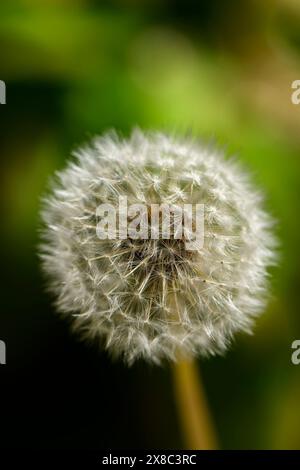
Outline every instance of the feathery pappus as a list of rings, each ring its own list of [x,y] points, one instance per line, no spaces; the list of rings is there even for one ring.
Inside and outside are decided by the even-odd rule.
[[[97,341],[115,356],[121,356],[130,365],[139,357],[158,364],[164,359],[175,360],[179,354],[190,356],[206,356],[224,352],[229,345],[235,333],[241,331],[251,333],[254,318],[265,308],[268,289],[268,267],[276,261],[272,219],[264,209],[263,197],[237,162],[225,158],[223,152],[194,139],[173,137],[158,132],[146,133],[136,129],[126,141],[111,133],[96,138],[88,145],[79,149],[64,170],[58,173],[48,196],[44,198],[42,216],[44,224],[43,239],[40,249],[43,267],[55,296],[57,310],[72,320],[72,327],[86,339]],[[171,204],[181,208],[183,204],[204,204],[203,244],[194,250],[187,250],[183,234],[176,238],[173,230],[169,239],[159,237],[138,239],[130,236],[100,239],[97,233],[97,209],[102,203],[118,207],[120,197],[126,197],[129,205],[142,204],[149,208],[151,204]]]

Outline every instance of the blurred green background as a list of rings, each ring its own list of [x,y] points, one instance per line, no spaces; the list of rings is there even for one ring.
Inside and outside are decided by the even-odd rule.
[[[300,337],[299,187],[300,183],[300,107],[291,103],[291,83],[300,77],[300,4],[298,0],[207,0],[203,1],[141,0],[98,1],[94,0],[2,0],[0,6],[0,77],[7,85],[7,104],[0,107],[1,203],[3,211],[0,248],[2,261],[0,337],[7,344],[7,366],[0,366],[1,445],[5,447],[46,448],[140,447],[173,448],[185,447],[175,408],[171,371],[139,364],[127,369],[122,364],[112,363],[105,353],[79,343],[69,332],[68,325],[55,316],[51,297],[45,292],[37,255],[40,198],[52,173],[64,166],[73,148],[97,134],[113,127],[126,136],[135,124],[142,128],[194,134],[216,142],[246,163],[258,184],[265,188],[268,207],[278,221],[281,261],[273,276],[273,298],[265,314],[258,320],[254,336],[239,335],[227,356],[199,362],[221,447],[225,449],[300,448],[300,368],[291,363],[291,343]]]

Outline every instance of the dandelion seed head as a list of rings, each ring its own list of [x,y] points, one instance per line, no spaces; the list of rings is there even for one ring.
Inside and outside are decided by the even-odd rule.
[[[268,283],[268,267],[275,262],[275,244],[272,219],[263,209],[263,198],[237,163],[226,159],[222,152],[193,140],[168,136],[161,133],[145,133],[135,130],[127,141],[114,134],[108,134],[93,140],[91,144],[78,150],[66,168],[58,174],[49,194],[44,200],[42,215],[44,224],[43,239],[40,250],[44,270],[48,276],[51,289],[55,293],[57,310],[71,319],[73,329],[84,338],[98,342],[109,350],[112,355],[122,357],[129,365],[140,357],[156,364],[165,359],[176,360],[178,353],[188,356],[207,356],[224,352],[230,344],[235,333],[241,331],[251,333],[254,320],[263,310],[267,301]],[[97,219],[96,210],[99,205],[108,203],[117,207],[120,196],[126,196],[129,204],[183,204],[204,204],[204,242],[202,248],[188,252],[183,238],[160,239],[158,233],[151,239],[99,239],[96,232]]]

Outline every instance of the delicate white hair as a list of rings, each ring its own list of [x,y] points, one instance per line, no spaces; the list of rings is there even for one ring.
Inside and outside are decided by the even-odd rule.
[[[51,188],[51,194],[45,198],[42,216],[45,225],[40,252],[44,269],[50,279],[50,286],[56,295],[57,309],[71,319],[74,330],[80,332],[82,337],[97,341],[116,356],[122,356],[129,365],[139,357],[159,364],[163,359],[176,360],[178,352],[188,356],[222,353],[227,348],[235,332],[242,331],[250,333],[254,319],[264,308],[267,296],[268,266],[274,263],[275,240],[272,234],[273,221],[263,208],[263,197],[250,182],[248,176],[235,161],[225,159],[222,152],[193,139],[177,138],[157,132],[147,133],[135,129],[128,140],[119,138],[114,132],[95,138],[90,145],[80,149],[74,154],[75,160],[59,173]],[[103,203],[117,204],[119,195],[127,196],[129,204],[144,203],[204,204],[204,246],[196,251],[187,251],[181,240],[167,240],[99,239],[96,233],[96,208]]]

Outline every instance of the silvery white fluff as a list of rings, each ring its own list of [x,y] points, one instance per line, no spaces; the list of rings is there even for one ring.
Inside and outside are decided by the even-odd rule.
[[[50,276],[51,286],[57,297],[57,309],[71,319],[75,331],[79,331],[84,338],[97,341],[104,346],[115,356],[122,356],[129,365],[140,357],[159,364],[162,359],[176,360],[178,353],[188,356],[217,354],[225,351],[236,331],[251,332],[253,320],[264,308],[267,289],[267,267],[274,262],[274,239],[272,235],[272,220],[262,207],[262,196],[250,183],[247,176],[235,162],[226,160],[221,152],[193,140],[175,138],[159,133],[143,133],[136,129],[128,140],[123,140],[113,133],[95,138],[89,146],[80,149],[74,154],[75,160],[57,175],[57,179],[52,185],[52,194],[45,198],[42,216],[45,226],[41,251],[44,270]],[[205,207],[204,247],[196,251],[187,251],[182,240],[117,240],[100,240],[96,233],[96,207],[108,202],[117,206],[119,195],[128,196],[128,204],[139,203],[203,203]]]

